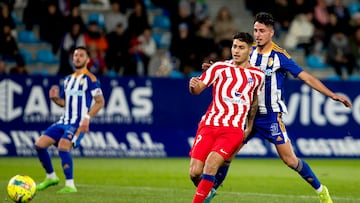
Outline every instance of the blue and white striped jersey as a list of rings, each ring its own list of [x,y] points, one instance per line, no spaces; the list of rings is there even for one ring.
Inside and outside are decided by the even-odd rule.
[[[97,79],[95,75],[90,72],[86,68],[81,74],[75,73],[66,77],[62,88],[60,92],[60,98],[65,99],[65,110],[63,114],[58,122],[66,125],[69,124],[79,125],[79,123],[82,119],[88,112],[91,107],[93,97],[98,95],[102,95],[102,91],[100,87],[100,83]]]
[[[259,53],[255,46],[253,46],[253,51],[250,56],[250,64],[261,69],[265,74],[265,81],[264,88],[263,92],[259,96],[259,113],[264,114],[272,112],[282,112],[287,113],[287,108],[285,104],[283,99],[284,89],[284,81],[286,77],[286,73],[289,72],[295,77],[297,77],[299,73],[304,70],[298,65],[296,63],[286,51],[277,45],[278,44],[273,43],[271,49],[265,52]]]

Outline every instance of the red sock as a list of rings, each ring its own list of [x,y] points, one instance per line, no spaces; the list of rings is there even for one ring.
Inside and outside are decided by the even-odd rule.
[[[208,194],[211,190],[214,184],[215,183],[209,180],[203,179],[202,179],[199,184],[198,186],[192,202],[193,203],[203,203]]]

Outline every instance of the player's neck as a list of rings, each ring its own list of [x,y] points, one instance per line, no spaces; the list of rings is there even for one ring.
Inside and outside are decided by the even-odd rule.
[[[241,63],[237,63],[233,64],[237,67],[235,68],[244,68],[245,69],[250,67],[250,63],[249,65],[248,61],[246,61]]]
[[[82,67],[84,68],[76,69],[75,70],[74,74],[75,72],[75,75],[79,75],[82,74],[87,71],[87,67]]]
[[[257,49],[258,52],[263,53],[270,51],[272,47],[273,43],[272,39],[271,41],[270,41],[262,46],[258,46]]]

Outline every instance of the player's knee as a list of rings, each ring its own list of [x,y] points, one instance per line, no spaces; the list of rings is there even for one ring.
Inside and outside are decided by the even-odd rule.
[[[285,164],[289,167],[291,168],[295,168],[298,164],[298,160],[297,157],[285,157],[282,159]]]

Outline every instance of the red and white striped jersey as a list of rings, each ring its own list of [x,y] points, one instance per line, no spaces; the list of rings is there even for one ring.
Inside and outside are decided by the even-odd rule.
[[[213,85],[212,94],[212,101],[202,119],[205,125],[217,126],[238,127],[244,128],[246,123],[246,119],[255,94],[259,95],[262,90],[265,76],[263,72],[258,68],[253,67],[245,68],[238,68],[232,64],[232,61],[227,61],[225,62],[217,62],[210,66],[199,78],[202,82],[208,86]]]

